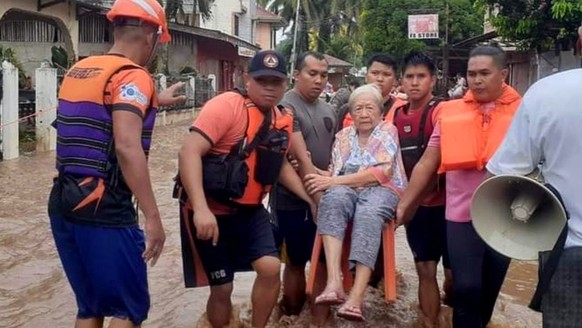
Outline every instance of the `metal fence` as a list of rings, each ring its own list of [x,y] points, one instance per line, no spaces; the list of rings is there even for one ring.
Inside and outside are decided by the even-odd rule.
[[[184,82],[184,87],[178,90],[178,94],[186,96],[186,101],[180,104],[171,106],[164,106],[159,108],[160,111],[168,111],[201,107],[204,103],[215,95],[215,91],[212,85],[212,80],[205,77],[187,75],[163,77],[161,74],[154,77],[157,89],[162,91],[164,88],[164,77],[165,79],[165,88],[179,82]]]

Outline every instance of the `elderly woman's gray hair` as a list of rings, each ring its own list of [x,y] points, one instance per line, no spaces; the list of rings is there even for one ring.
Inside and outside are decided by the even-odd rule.
[[[380,91],[376,85],[372,84],[367,84],[362,86],[361,86],[354,90],[350,95],[348,102],[350,112],[352,111],[356,99],[363,94],[367,94],[372,95],[375,99],[379,109],[381,110],[383,106],[383,99]]]

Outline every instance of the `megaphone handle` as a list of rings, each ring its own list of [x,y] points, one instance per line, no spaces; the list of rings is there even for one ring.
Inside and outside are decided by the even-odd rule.
[[[542,263],[539,263],[540,271],[540,275],[535,292],[528,307],[535,311],[541,312],[541,308],[542,298],[549,288],[553,276],[557,267],[564,247],[568,232],[568,222],[569,216],[566,215],[567,220],[553,248],[550,252],[549,258],[542,268]],[[554,187],[549,184],[544,185],[554,193],[564,208],[565,208],[560,194]]]
[[[561,232],[559,237],[550,254],[545,264],[539,263],[540,271],[538,283],[534,294],[528,307],[536,311],[541,312],[541,306],[542,298],[549,288],[553,276],[557,268],[566,240],[568,229],[568,225],[566,224]]]

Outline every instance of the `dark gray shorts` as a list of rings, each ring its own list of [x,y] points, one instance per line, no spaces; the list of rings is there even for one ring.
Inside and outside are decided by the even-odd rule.
[[[552,278],[548,292],[543,297],[542,302],[543,324],[543,328],[575,328],[582,327],[582,247],[572,247],[564,250],[562,254],[557,268]]]

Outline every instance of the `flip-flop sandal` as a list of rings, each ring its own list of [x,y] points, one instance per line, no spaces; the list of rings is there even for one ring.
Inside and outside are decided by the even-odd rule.
[[[335,291],[329,291],[331,292],[323,293],[317,297],[316,296],[315,303],[317,305],[339,305],[344,303],[345,301],[345,297],[340,294],[339,292]]]
[[[343,304],[345,305],[339,308],[337,312],[337,316],[344,319],[351,321],[363,322],[365,319],[362,314],[362,312],[360,308],[356,306],[351,305],[347,305]]]

